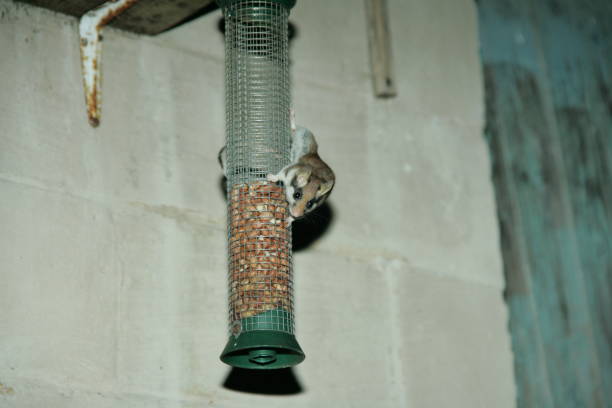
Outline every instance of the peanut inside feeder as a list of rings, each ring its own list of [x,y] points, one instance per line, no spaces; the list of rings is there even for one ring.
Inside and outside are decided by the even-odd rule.
[[[230,263],[230,300],[229,305],[232,336],[238,334],[243,330],[250,330],[259,328],[281,330],[289,333],[293,333],[293,322],[290,317],[293,311],[292,294],[290,239],[290,232],[286,225],[287,209],[283,188],[266,182],[237,185],[231,191],[229,241]],[[264,312],[275,312],[275,314],[256,317]]]

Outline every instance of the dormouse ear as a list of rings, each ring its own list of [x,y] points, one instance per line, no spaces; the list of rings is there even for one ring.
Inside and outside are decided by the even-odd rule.
[[[321,184],[319,188],[318,193],[319,196],[323,196],[329,193],[333,187],[334,186],[334,182],[333,181],[329,181],[329,182]]]
[[[309,181],[311,174],[312,171],[310,169],[301,171],[296,175],[296,179],[297,187],[300,188],[304,187]]]

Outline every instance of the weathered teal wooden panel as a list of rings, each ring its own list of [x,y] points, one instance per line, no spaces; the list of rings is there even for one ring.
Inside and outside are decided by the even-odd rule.
[[[507,284],[506,295],[511,314],[509,326],[512,334],[519,407],[612,407],[612,2],[596,0],[581,1],[555,0],[536,2],[525,0],[484,0],[479,2],[480,37],[487,98],[487,138],[491,151],[502,238],[502,246]]]

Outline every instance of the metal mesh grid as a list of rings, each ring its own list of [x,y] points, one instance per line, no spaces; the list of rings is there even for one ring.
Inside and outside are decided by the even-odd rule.
[[[277,2],[248,0],[232,4],[223,9],[226,25],[226,167],[228,196],[229,332],[233,335],[252,330],[273,330],[294,333],[293,312],[293,290],[291,260],[291,232],[286,224],[287,206],[283,188],[267,181],[265,175],[277,172],[289,162],[290,142],[290,127],[289,114],[290,102],[288,48],[288,10]]]
[[[289,117],[290,99],[288,55],[288,10],[281,5],[270,1],[241,1],[224,9],[226,25],[226,114],[228,180],[230,186],[257,180],[264,180],[267,173],[278,171],[288,163],[290,147],[289,133],[290,129]]]

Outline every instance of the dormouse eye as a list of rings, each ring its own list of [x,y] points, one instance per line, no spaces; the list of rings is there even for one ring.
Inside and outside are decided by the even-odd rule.
[[[296,200],[298,200],[302,197],[302,193],[298,191],[293,194],[293,198]]]
[[[313,200],[309,200],[306,204],[306,208],[309,209],[314,205],[314,201]]]

